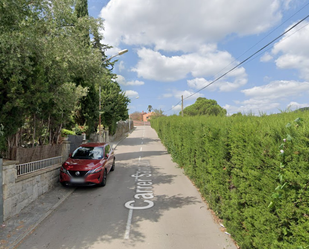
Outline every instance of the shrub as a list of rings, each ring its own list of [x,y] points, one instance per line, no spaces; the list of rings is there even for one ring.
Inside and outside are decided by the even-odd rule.
[[[231,117],[164,117],[152,120],[151,124],[174,160],[194,182],[210,206],[223,221],[228,231],[242,248],[287,248],[285,249],[296,248],[302,249],[309,248],[309,117],[308,112],[297,112],[258,117],[238,115]]]
[[[75,135],[75,132],[67,129],[62,129],[61,131],[61,135],[64,137],[70,135]]]

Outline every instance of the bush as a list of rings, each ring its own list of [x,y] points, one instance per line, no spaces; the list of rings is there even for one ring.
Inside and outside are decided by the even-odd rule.
[[[88,128],[87,126],[80,126],[76,124],[74,128],[73,127],[73,132],[77,135],[82,135],[82,134],[87,132]]]
[[[64,137],[70,135],[76,135],[75,132],[67,129],[62,129],[61,131],[61,135]]]
[[[151,124],[175,161],[195,183],[210,206],[223,221],[228,231],[242,248],[287,248],[309,248],[309,128],[309,117],[308,112],[299,112],[297,113],[285,113],[261,117],[236,115],[231,117],[164,117],[151,120]]]

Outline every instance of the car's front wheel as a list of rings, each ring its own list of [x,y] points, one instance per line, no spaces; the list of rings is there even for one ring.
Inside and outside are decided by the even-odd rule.
[[[100,187],[104,187],[106,185],[107,177],[107,173],[106,169],[105,169],[102,176],[102,180],[100,184],[99,185]]]
[[[111,166],[111,171],[114,171],[115,169],[115,157],[113,160],[112,168]]]

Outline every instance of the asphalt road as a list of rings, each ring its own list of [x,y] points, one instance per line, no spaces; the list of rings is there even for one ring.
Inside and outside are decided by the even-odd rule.
[[[97,187],[77,188],[72,195],[25,240],[20,244],[19,249],[38,249],[49,248],[54,249],[107,248],[111,249],[128,248],[155,248],[170,249],[174,248],[211,249],[236,248],[229,236],[222,232],[219,225],[215,223],[206,205],[202,200],[199,193],[189,180],[171,159],[166,150],[159,140],[155,131],[150,126],[140,126],[119,144],[116,150],[116,166],[115,171],[110,173],[107,178],[107,185],[102,188]]]

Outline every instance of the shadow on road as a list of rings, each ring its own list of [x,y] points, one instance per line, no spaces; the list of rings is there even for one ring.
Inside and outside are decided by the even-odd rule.
[[[123,141],[119,143],[119,145],[124,146],[132,146],[132,144],[139,144],[144,143],[142,144],[147,145],[153,143],[160,142],[160,139],[156,138],[155,139],[149,138],[145,138],[141,139],[140,137],[127,137],[127,138],[123,140]]]
[[[136,192],[136,184],[135,179],[131,175],[135,174],[139,165],[129,165],[123,162],[118,161],[116,170],[108,175],[107,184],[104,188],[94,187],[81,187],[76,190],[72,197],[76,199],[81,198],[86,195],[92,195],[94,200],[98,200],[90,203],[83,203],[81,209],[87,211],[87,206],[93,212],[92,216],[97,216],[96,223],[100,224],[98,229],[97,224],[91,228],[87,227],[88,232],[83,232],[83,225],[81,222],[80,227],[73,227],[68,224],[67,229],[75,230],[76,235],[74,245],[69,242],[65,243],[64,248],[77,248],[76,245],[79,244],[79,248],[96,248],[100,244],[114,244],[116,240],[120,245],[125,246],[134,247],[137,243],[144,242],[146,238],[140,226],[140,222],[146,221],[155,223],[160,221],[161,216],[166,212],[175,209],[179,209],[189,205],[195,205],[200,201],[194,197],[178,195],[171,196],[163,195],[155,195],[154,200],[155,206],[149,209],[141,210],[134,210],[132,221],[131,231],[129,240],[124,240],[129,210],[124,207],[125,202],[133,199]],[[162,174],[159,168],[150,166],[154,180],[154,186],[165,184],[169,185],[172,184],[176,175]],[[118,189],[115,189],[115,182],[117,182]],[[94,211],[93,207],[98,207]],[[65,212],[68,210],[61,210]]]

